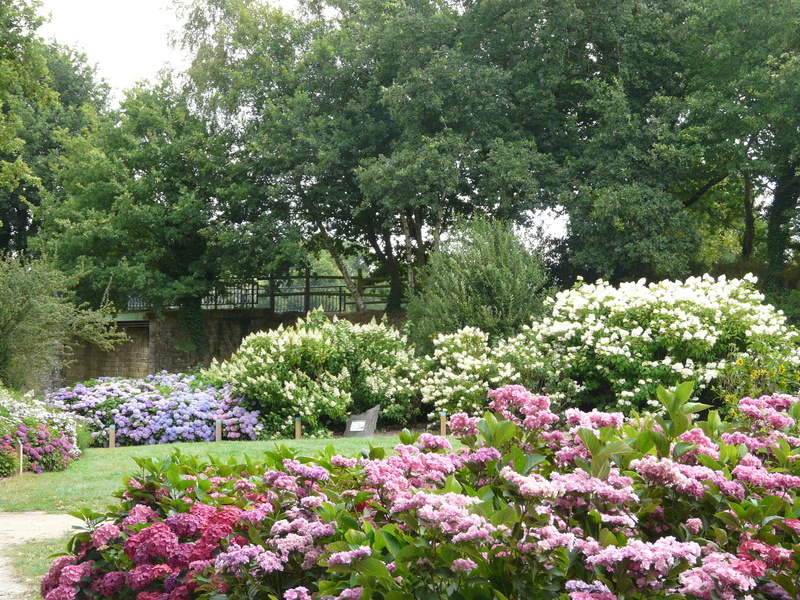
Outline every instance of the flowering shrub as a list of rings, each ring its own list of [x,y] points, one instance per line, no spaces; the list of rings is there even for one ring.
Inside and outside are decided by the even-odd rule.
[[[433,411],[429,416],[433,419],[439,411],[451,414],[462,412],[473,414],[481,414],[485,409],[488,389],[501,383],[517,382],[520,376],[508,362],[499,360],[489,347],[487,334],[476,327],[466,327],[453,334],[441,334],[433,340],[434,352],[432,356],[426,356],[421,362],[419,387],[422,393],[423,404],[432,406]]]
[[[362,598],[414,598],[612,600],[655,598],[785,600],[798,597],[800,570],[800,466],[800,399],[782,394],[742,400],[737,420],[725,421],[713,410],[704,422],[695,417],[706,406],[691,402],[692,387],[683,383],[674,392],[658,391],[664,415],[627,419],[621,414],[569,409],[562,417],[552,412],[548,399],[513,385],[491,392],[490,411],[481,420],[463,413],[451,416],[451,427],[462,439],[456,451],[449,440],[429,434],[405,435],[393,456],[343,457],[330,450],[310,460],[284,447],[267,454],[263,462],[203,462],[177,454],[163,461],[139,460],[143,475],[128,480],[117,507],[105,514],[82,511],[89,530],[74,537],[70,555],[56,560],[41,585],[44,599],[109,598],[144,600],[232,599],[335,600]]]
[[[413,353],[397,330],[381,324],[355,325],[343,320],[330,321],[320,310],[309,313],[306,319],[289,328],[255,333],[248,336],[230,360],[220,364],[215,363],[203,373],[204,379],[219,384],[229,382],[237,395],[243,396],[249,407],[260,411],[266,434],[274,436],[287,436],[294,432],[294,418],[302,417],[304,431],[311,435],[322,433],[326,423],[342,423],[350,410],[360,412],[380,403],[382,419],[400,423],[407,423],[417,412],[414,401],[417,393],[414,374],[416,368]]]
[[[76,415],[87,423],[98,446],[108,444],[108,427],[113,424],[116,431],[116,442],[123,445],[150,444],[184,441],[214,441],[216,419],[222,419],[223,437],[229,439],[255,439],[258,428],[258,413],[246,410],[240,403],[240,399],[233,397],[229,386],[223,385],[218,388],[201,382],[193,375],[164,373],[137,380],[118,378],[102,378],[88,384],[80,384],[72,388],[64,388],[47,396],[44,401],[47,405]]]
[[[643,280],[614,287],[606,282],[580,285],[555,295],[550,315],[499,346],[495,351],[496,363],[511,363],[520,374],[520,381],[528,386],[537,385],[555,401],[586,407],[619,407],[624,410],[651,410],[658,407],[654,400],[657,385],[673,386],[683,380],[696,380],[698,394],[717,386],[717,393],[736,399],[747,393],[766,393],[764,385],[778,382],[774,377],[753,387],[753,363],[769,363],[771,369],[784,373],[782,391],[795,392],[798,387],[797,375],[800,371],[800,335],[786,325],[784,316],[771,306],[763,304],[763,295],[754,290],[752,275],[740,280],[706,277],[646,284]]]
[[[66,469],[69,463],[78,458],[81,452],[77,444],[77,432],[78,426],[75,418],[70,415],[47,409],[42,402],[26,397],[21,400],[16,400],[4,389],[0,387],[0,476],[6,476],[16,471],[18,467],[17,442],[22,442],[24,467],[36,473]]]

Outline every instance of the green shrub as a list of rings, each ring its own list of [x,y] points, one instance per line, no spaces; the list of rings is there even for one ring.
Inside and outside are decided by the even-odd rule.
[[[438,334],[451,334],[464,327],[476,327],[488,334],[491,343],[516,333],[536,315],[541,313],[543,300],[549,292],[545,266],[540,256],[527,250],[508,223],[478,218],[451,229],[450,238],[431,254],[429,262],[420,277],[420,291],[411,298],[407,308],[409,338],[423,353],[433,353],[433,341]]]
[[[349,411],[361,412],[379,403],[382,420],[405,425],[419,413],[416,404],[417,390],[414,384],[416,364],[412,351],[397,330],[382,324],[355,325],[343,320],[330,321],[320,310],[310,313],[293,327],[256,333],[248,336],[230,360],[220,364],[215,363],[202,374],[203,379],[218,385],[230,383],[235,395],[244,396],[247,408],[261,411],[262,436],[286,436],[293,433],[295,417],[302,417],[304,434],[314,435],[322,433],[326,426],[343,423]]]
[[[97,344],[105,350],[111,349],[116,342],[125,339],[125,334],[116,331],[108,317],[109,311],[80,307],[73,303],[70,280],[41,260],[27,260],[0,254],[0,382],[10,387],[21,389],[28,387],[33,383],[32,378],[62,361],[69,352],[73,340],[82,340]]]

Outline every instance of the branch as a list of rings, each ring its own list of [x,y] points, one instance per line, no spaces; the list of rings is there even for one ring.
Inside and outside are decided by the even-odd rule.
[[[723,181],[727,178],[727,174],[725,174],[713,179],[709,181],[695,193],[692,197],[687,200],[683,202],[684,207],[688,208],[700,200],[702,196],[706,194],[709,190],[719,183]]]

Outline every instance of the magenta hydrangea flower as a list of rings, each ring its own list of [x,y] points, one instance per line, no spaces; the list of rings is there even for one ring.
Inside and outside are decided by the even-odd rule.
[[[125,573],[121,571],[112,571],[105,574],[98,582],[96,591],[106,597],[111,597],[117,594],[121,590],[125,583]]]
[[[97,547],[105,546],[112,540],[120,538],[122,533],[119,527],[111,523],[106,523],[97,528],[92,534],[92,542]]]

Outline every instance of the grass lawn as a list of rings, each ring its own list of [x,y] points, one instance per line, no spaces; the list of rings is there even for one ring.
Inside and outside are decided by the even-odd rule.
[[[62,538],[35,542],[28,542],[11,547],[5,554],[10,558],[12,567],[16,573],[20,582],[28,588],[23,600],[41,600],[39,589],[41,581],[48,571],[52,562],[51,556],[55,554],[61,554],[65,552],[70,536],[66,536]]]
[[[136,474],[138,470],[133,457],[157,458],[169,455],[173,449],[178,448],[185,454],[203,457],[211,455],[224,459],[231,457],[241,458],[247,455],[254,459],[281,444],[294,448],[306,455],[312,455],[332,444],[338,453],[350,456],[357,455],[370,445],[384,447],[390,449],[399,443],[398,436],[378,436],[371,438],[356,438],[316,439],[247,442],[191,443],[124,447],[112,449],[104,448],[88,449],[82,459],[71,464],[67,471],[38,474],[29,473],[0,480],[0,511],[20,511],[41,510],[49,512],[64,513],[86,507],[101,511],[115,500],[110,494],[121,488],[123,476]]]

